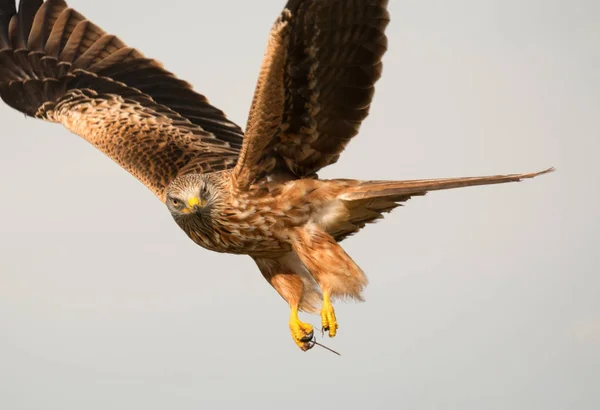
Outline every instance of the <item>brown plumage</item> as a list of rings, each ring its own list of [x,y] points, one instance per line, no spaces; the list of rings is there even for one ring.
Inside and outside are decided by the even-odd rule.
[[[291,306],[290,328],[295,341],[304,351],[311,347],[312,327],[298,320],[298,310],[313,312],[321,308],[322,326],[334,337],[337,325],[331,299],[341,296],[362,300],[361,292],[368,282],[365,275],[338,243],[412,197],[435,190],[518,181],[547,172],[484,177],[405,181],[320,180],[315,173],[336,160],[367,117],[376,82],[382,74],[382,57],[388,44],[384,32],[389,20],[386,0],[290,0],[271,30],[245,133],[186,83],[149,58],[96,26],[61,0],[21,0],[18,13],[13,0],[0,0],[0,96],[8,105],[30,116],[62,124],[104,152],[152,190],[166,205],[177,223],[195,243],[212,251],[250,255],[263,275]]]

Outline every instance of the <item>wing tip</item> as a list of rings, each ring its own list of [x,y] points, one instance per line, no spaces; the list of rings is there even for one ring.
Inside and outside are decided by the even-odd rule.
[[[524,176],[522,177],[526,179],[529,178],[534,178],[538,176],[551,173],[556,171],[556,168],[553,166],[550,167],[541,171],[536,172],[522,175]]]
[[[17,13],[16,4],[14,0],[0,0],[0,49],[10,47],[9,28],[12,17]]]

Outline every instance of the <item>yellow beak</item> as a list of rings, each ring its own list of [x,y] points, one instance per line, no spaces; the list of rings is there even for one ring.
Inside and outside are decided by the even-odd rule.
[[[202,200],[195,196],[188,199],[187,207],[182,211],[185,213],[189,213],[193,212],[196,208],[200,208],[205,206],[206,202],[205,200]]]
[[[200,201],[198,197],[194,196],[194,197],[189,198],[188,203],[188,207],[191,209],[195,207],[200,205]]]

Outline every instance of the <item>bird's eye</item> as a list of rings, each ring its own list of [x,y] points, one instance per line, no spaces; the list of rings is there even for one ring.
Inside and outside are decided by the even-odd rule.
[[[179,207],[181,205],[181,201],[175,198],[172,198],[170,199],[172,206],[177,207]]]

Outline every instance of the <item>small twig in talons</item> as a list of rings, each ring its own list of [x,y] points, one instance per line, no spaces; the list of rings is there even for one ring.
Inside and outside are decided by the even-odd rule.
[[[324,337],[324,331],[325,331],[323,327],[320,327],[321,330],[321,336]],[[312,323],[309,324],[315,329],[318,329],[319,327],[320,326],[317,326]]]
[[[342,355],[338,352],[320,343],[315,340],[313,340],[309,343],[312,343],[313,346],[316,345],[326,350],[339,356],[341,356]]]

